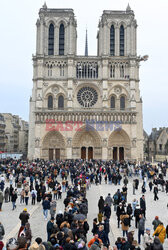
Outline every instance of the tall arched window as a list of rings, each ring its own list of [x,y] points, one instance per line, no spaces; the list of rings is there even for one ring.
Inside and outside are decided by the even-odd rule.
[[[111,96],[111,100],[110,107],[113,109],[115,109],[115,97],[113,96]]]
[[[125,76],[124,71],[124,65],[120,65],[120,78],[124,78],[124,74]]]
[[[64,98],[61,94],[58,99],[58,108],[63,109],[64,107]]]
[[[64,32],[65,34],[64,26],[65,25],[61,24],[59,30],[59,55],[64,55]]]
[[[125,108],[125,96],[121,96],[120,99],[120,110],[124,110]]]
[[[110,29],[110,55],[113,56],[115,55],[115,29],[113,24]]]
[[[125,26],[121,25],[120,30],[120,56],[124,56],[124,27]]]
[[[53,99],[52,95],[49,95],[48,98],[48,109],[53,109]]]
[[[110,78],[115,78],[115,65],[110,65]]]
[[[49,27],[48,43],[48,55],[54,55],[54,25],[51,23]]]

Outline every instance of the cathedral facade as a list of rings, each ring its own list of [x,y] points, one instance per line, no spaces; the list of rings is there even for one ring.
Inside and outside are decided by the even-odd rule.
[[[33,57],[33,86],[32,95],[30,99],[29,134],[29,138],[28,159],[34,159],[39,158],[48,160],[63,159],[99,159],[108,160],[112,159],[117,160],[143,160],[143,132],[142,101],[140,96],[139,83],[139,71],[140,57],[137,56],[136,39],[136,34],[137,24],[133,12],[129,6],[125,11],[116,11],[104,10],[98,25],[97,42],[97,56],[88,56],[87,41],[84,56],[77,55],[77,23],[73,9],[50,9],[45,5],[39,10],[39,18],[36,23],[37,27],[36,53]]]

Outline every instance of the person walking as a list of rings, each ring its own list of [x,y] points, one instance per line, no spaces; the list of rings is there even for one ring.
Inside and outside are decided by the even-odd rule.
[[[153,240],[150,236],[150,229],[148,228],[146,228],[146,230],[144,234],[144,249],[145,249],[150,246],[153,242]]]
[[[162,244],[163,244],[166,236],[166,230],[162,222],[161,222],[156,229],[153,234],[153,236],[158,236],[159,239]]]
[[[13,207],[12,209],[13,211],[16,207],[16,201],[18,197],[17,196],[17,190],[15,189],[12,193],[11,199],[12,203],[12,207]]]
[[[50,208],[50,203],[48,199],[48,198],[47,196],[43,202],[42,201],[43,211],[44,219],[47,220],[48,212],[48,211]]]
[[[2,241],[5,234],[4,226],[3,226],[1,222],[0,223],[0,241]]]
[[[140,217],[139,217],[141,213],[141,208],[140,210],[139,205],[138,203],[134,212],[135,222],[135,227],[137,228],[138,227],[138,223],[140,219]]]
[[[27,207],[28,203],[30,195],[29,189],[26,187],[25,190],[25,200],[26,205]]]
[[[50,213],[51,217],[55,218],[56,210],[56,204],[57,206],[56,200],[52,200],[50,203]]]
[[[101,197],[100,195],[100,198],[98,202],[99,213],[103,213],[104,208],[104,204],[105,202],[102,195]]]
[[[32,201],[32,205],[35,205],[35,203],[37,196],[37,191],[33,188],[31,192]]]
[[[145,219],[146,217],[146,204],[145,197],[143,194],[142,197],[140,199],[140,206],[141,212],[144,216]]]
[[[22,212],[20,213],[19,218],[21,221],[21,226],[25,226],[25,225],[28,221],[30,216],[28,212],[27,213],[27,208],[24,208]]]
[[[48,221],[47,226],[47,241],[51,240],[50,239],[50,237],[53,231],[54,225],[54,217],[50,217],[52,218]]]
[[[6,187],[4,194],[5,202],[6,203],[8,203],[9,199],[10,192],[9,187]]]
[[[144,235],[145,225],[145,219],[142,213],[139,217],[140,217],[140,219],[138,225],[138,241],[139,245],[141,242],[141,235],[145,236]]]
[[[158,189],[157,185],[155,185],[153,190],[154,194],[154,201],[158,200],[159,199],[158,196]]]
[[[123,238],[126,234],[126,237],[129,229],[129,215],[124,212],[123,211],[122,215],[120,215],[121,225],[122,223]]]
[[[111,199],[111,194],[109,192],[108,195],[105,199],[104,203],[107,204],[108,204],[108,205],[111,209],[111,206],[113,202],[112,197]]]
[[[158,225],[162,222],[160,221],[158,216],[155,216],[155,218],[152,223],[153,227],[154,225],[153,230],[155,231],[158,226]]]
[[[105,207],[104,208],[104,216],[105,216],[109,219],[110,219],[111,213],[111,207],[106,203]]]
[[[118,229],[120,226],[120,217],[123,213],[124,212],[124,208],[122,204],[123,203],[119,203],[119,205],[117,207],[117,211],[116,212],[118,224]]]
[[[2,211],[2,206],[4,198],[3,193],[4,192],[0,191],[0,211]]]
[[[108,235],[110,231],[109,219],[105,216],[104,217],[104,222],[103,226],[104,224],[104,229],[106,236],[107,241],[108,243],[108,247],[110,245],[110,241]]]

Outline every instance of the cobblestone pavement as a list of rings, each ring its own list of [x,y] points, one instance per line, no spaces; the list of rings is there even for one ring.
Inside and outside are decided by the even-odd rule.
[[[146,212],[147,218],[145,227],[151,228],[151,235],[153,232],[152,222],[156,214],[159,218],[163,222],[165,226],[168,224],[168,210],[167,206],[168,200],[168,195],[164,192],[159,191],[159,200],[154,202],[153,197],[153,192],[150,192],[147,185],[147,191],[145,195],[146,199],[147,210]],[[92,236],[91,230],[92,228],[92,222],[95,217],[97,217],[98,212],[98,208],[97,203],[101,194],[105,198],[108,193],[111,193],[112,196],[118,188],[122,188],[122,181],[120,187],[118,184],[117,186],[108,184],[104,184],[104,180],[101,185],[97,185],[93,184],[91,188],[87,193],[87,197],[89,204],[88,223],[89,221],[90,229],[88,235],[88,240],[90,240]],[[24,204],[20,205],[19,203],[19,199],[17,199],[17,206],[16,210],[12,211],[12,203],[3,203],[3,210],[0,214],[0,220],[5,228],[5,240],[17,234],[20,224],[19,215],[25,206]],[[44,241],[47,239],[46,228],[47,221],[45,221],[43,216],[41,203],[32,207],[30,204],[27,207],[28,211],[31,215],[29,221],[32,229],[33,241],[39,235]],[[109,237],[112,246],[114,244],[117,237],[122,236],[122,230],[117,228],[117,221],[115,213],[112,206],[112,214],[110,222],[111,230]],[[142,181],[140,181],[139,189],[136,193],[136,195],[132,195],[132,179],[129,179],[128,190],[128,202],[132,203],[132,200],[135,198],[140,199],[141,195],[141,191]],[[66,197],[64,192],[62,199],[57,202],[57,212],[60,210],[64,211],[63,199]],[[135,238],[137,241],[137,231],[134,226],[134,219],[130,230],[135,230]],[[168,241],[166,238],[164,245],[164,249],[168,249]],[[50,217],[48,214],[48,218]]]

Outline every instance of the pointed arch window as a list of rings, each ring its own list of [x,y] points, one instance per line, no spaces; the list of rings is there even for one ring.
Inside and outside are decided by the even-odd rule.
[[[48,98],[48,109],[53,109],[53,99],[52,95],[49,95]]]
[[[58,98],[58,107],[59,109],[63,109],[64,107],[64,98],[61,94]]]
[[[110,65],[110,78],[115,78],[115,65]]]
[[[111,108],[114,109],[115,109],[115,96],[111,96],[110,105]]]
[[[123,40],[125,40],[124,27],[125,26],[121,25],[120,30],[120,56],[124,56],[124,45],[125,41]]]
[[[110,55],[113,56],[115,55],[115,29],[113,24],[110,29]]]
[[[59,30],[59,55],[64,55],[64,41],[65,31],[64,26],[65,25],[61,24]]]
[[[124,78],[125,72],[124,73],[125,69],[124,71],[124,65],[122,65],[124,64],[120,65],[120,78]]]
[[[120,99],[120,110],[125,110],[125,96],[121,96]]]
[[[48,55],[54,55],[54,25],[51,23],[49,27],[48,43]]]

